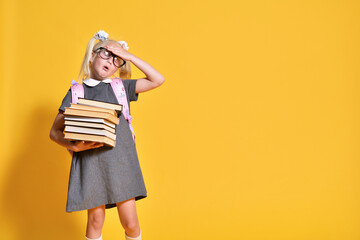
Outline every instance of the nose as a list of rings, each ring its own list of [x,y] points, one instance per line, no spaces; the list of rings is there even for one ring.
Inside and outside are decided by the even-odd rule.
[[[108,58],[107,61],[108,63],[112,64],[113,62],[113,56],[112,56]]]

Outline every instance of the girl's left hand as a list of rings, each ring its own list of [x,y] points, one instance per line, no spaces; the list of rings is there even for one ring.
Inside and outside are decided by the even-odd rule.
[[[126,61],[131,61],[132,54],[128,52],[128,51],[121,47],[119,47],[115,45],[111,44],[112,45],[108,44],[110,45],[105,46],[106,49],[110,51],[114,54],[120,57]]]

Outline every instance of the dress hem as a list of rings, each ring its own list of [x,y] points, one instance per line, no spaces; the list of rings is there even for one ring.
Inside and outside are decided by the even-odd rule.
[[[72,208],[66,208],[66,212],[70,213],[73,212],[79,211],[86,210],[100,206],[101,206],[105,205],[105,209],[109,209],[115,207],[116,207],[116,203],[128,200],[128,199],[135,198],[135,202],[139,200],[147,197],[147,192],[139,194],[130,194],[124,197],[122,197],[115,201],[111,201],[106,203],[101,202],[103,203],[92,204],[92,205],[88,207]]]

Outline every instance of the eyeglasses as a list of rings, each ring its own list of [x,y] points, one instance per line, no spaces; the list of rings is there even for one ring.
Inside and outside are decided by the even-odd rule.
[[[102,59],[107,60],[112,57],[113,59],[113,64],[117,67],[119,68],[126,64],[126,61],[106,49],[102,47],[101,47],[93,51],[97,53],[99,52],[99,55]]]

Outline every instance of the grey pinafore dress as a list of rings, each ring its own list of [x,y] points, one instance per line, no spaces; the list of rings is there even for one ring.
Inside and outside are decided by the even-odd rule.
[[[119,117],[119,123],[116,127],[116,145],[114,148],[106,146],[79,152],[74,152],[72,160],[69,178],[66,212],[70,212],[83,210],[105,205],[106,209],[115,207],[117,202],[124,201],[134,197],[136,201],[147,197],[147,192],[144,181],[138,158],[135,144],[132,138],[132,134],[127,121],[122,114]],[[89,86],[84,83],[84,98],[113,103],[118,103],[110,83],[101,82],[95,86]],[[138,95],[135,91],[136,80],[123,80],[128,102],[133,101],[137,101]],[[65,107],[70,107],[71,101],[71,91],[69,90],[62,102],[59,111],[65,111]]]

